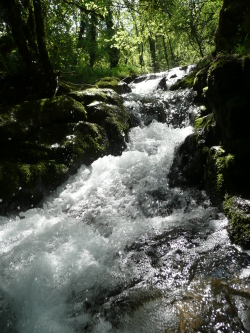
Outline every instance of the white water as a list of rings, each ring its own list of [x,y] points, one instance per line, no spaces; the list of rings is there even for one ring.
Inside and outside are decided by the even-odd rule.
[[[175,147],[193,131],[191,126],[175,129],[154,121],[149,125],[134,128],[130,131],[128,149],[119,157],[107,156],[97,160],[90,167],[82,166],[70,180],[45,201],[43,208],[37,208],[21,213],[16,217],[9,219],[2,217],[0,221],[0,318],[3,332],[34,333],[63,333],[84,332],[103,333],[114,332],[135,333],[178,332],[180,311],[177,303],[186,295],[191,267],[197,260],[205,260],[204,253],[209,257],[219,247],[224,248],[230,245],[226,230],[227,221],[210,204],[204,193],[202,205],[196,202],[188,190],[177,189],[169,189],[167,176],[173,159]],[[155,239],[161,239],[166,232],[166,240],[160,245],[163,252],[156,266],[152,264],[147,248],[153,243],[160,247]],[[151,97],[159,80],[147,81],[146,90],[142,90],[143,82],[134,87],[132,95]],[[222,276],[225,268],[217,267],[214,271],[217,276]],[[192,243],[186,233],[178,230],[192,230]],[[196,276],[205,275],[201,267]],[[168,251],[163,247],[168,243]]]

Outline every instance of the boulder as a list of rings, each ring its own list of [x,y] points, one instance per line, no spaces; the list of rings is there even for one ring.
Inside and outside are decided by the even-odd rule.
[[[0,109],[0,137],[3,149],[0,159],[0,212],[5,214],[20,209],[25,209],[37,204],[47,194],[67,179],[69,175],[74,173],[81,164],[90,164],[96,159],[106,154],[120,154],[126,146],[125,138],[129,128],[129,115],[127,110],[124,106],[120,97],[114,90],[108,89],[91,88],[83,91],[76,91],[69,94],[47,99],[31,101],[12,106],[5,106]]]
[[[226,196],[223,205],[224,210],[229,220],[228,230],[231,240],[235,243],[241,245],[245,247],[250,248],[250,200],[246,200],[238,196]]]
[[[126,82],[122,81],[119,80],[121,79],[114,77],[107,77],[103,78],[97,82],[96,81],[96,86],[99,88],[107,88],[112,89],[118,93],[119,94],[123,94],[131,92],[131,89]]]
[[[160,90],[166,91],[168,89],[167,86],[166,81],[166,77],[163,77],[159,82],[157,86],[157,89],[162,89]]]

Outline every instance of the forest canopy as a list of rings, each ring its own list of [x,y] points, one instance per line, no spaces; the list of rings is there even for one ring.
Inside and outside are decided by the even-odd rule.
[[[0,2],[0,72],[12,74],[25,70],[28,76],[37,77],[43,86],[43,94],[51,95],[55,90],[58,73],[66,79],[76,83],[92,83],[101,76],[110,75],[122,76],[133,73],[150,72],[159,72],[176,66],[194,62],[212,52],[214,45],[214,36],[223,0],[155,0],[151,1],[141,0],[134,1],[130,0],[10,0]]]

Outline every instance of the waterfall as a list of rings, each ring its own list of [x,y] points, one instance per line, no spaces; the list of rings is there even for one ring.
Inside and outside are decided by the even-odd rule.
[[[34,208],[11,217],[0,217],[0,333],[72,333],[77,332],[100,333],[217,332],[250,332],[250,254],[231,244],[227,232],[227,219],[217,208],[212,206],[205,192],[194,188],[171,188],[168,184],[168,175],[176,148],[194,130],[189,122],[190,115],[199,111],[199,107],[192,104],[192,94],[191,90],[165,91],[159,88],[159,82],[165,77],[167,89],[192,68],[185,70],[177,68],[164,73],[144,76],[141,82],[131,84],[132,92],[124,96],[124,103],[129,108],[137,126],[131,129],[127,148],[121,156],[106,156],[97,160],[89,166],[84,165],[49,197],[44,199],[42,208]]]

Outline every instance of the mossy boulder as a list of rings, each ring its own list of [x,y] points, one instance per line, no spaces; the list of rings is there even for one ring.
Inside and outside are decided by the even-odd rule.
[[[235,197],[241,196],[247,200],[250,196],[250,177],[249,168],[250,140],[249,134],[250,130],[250,56],[244,56],[228,54],[219,54],[211,62],[197,72],[193,84],[195,101],[204,105],[203,110],[194,121],[195,133],[188,137],[178,150],[172,166],[170,185],[190,185],[199,186],[207,190],[213,202],[223,207],[231,222],[231,218],[223,203],[225,194]],[[248,229],[244,227],[245,217],[241,219],[242,205],[237,205],[237,213],[232,221],[239,221],[230,223],[230,227],[233,232],[232,240],[237,243],[246,246],[248,237]]]
[[[250,207],[248,199],[250,198],[250,177],[249,166],[250,144],[250,57],[249,53],[250,49],[250,4],[249,0],[224,0],[215,39],[216,49],[212,56],[197,69],[193,83],[194,95],[194,101],[203,105],[204,111],[195,119],[195,132],[187,138],[178,150],[171,169],[170,178],[170,185],[195,185],[207,190],[212,200],[223,208],[229,220],[229,233],[232,241],[243,246],[250,247],[249,226]],[[180,87],[185,82],[178,82]],[[239,53],[240,49],[245,51]]]
[[[90,121],[96,121],[100,126],[104,127],[107,133],[109,140],[113,142],[115,146],[120,143],[124,141],[125,134],[128,132],[129,124],[128,120],[129,120],[127,113],[125,108],[114,105],[110,105],[103,102],[93,102],[86,107],[88,115]]]
[[[105,88],[99,89],[101,88],[91,88],[81,91],[72,92],[68,95],[70,96],[81,103],[85,106],[86,106],[91,103],[96,101],[108,103],[112,105],[122,105],[123,101],[122,99],[113,89]]]
[[[115,90],[118,94],[122,94],[126,93],[131,92],[131,89],[126,82],[120,80],[119,78],[115,77],[106,77],[104,78],[103,78],[97,82],[96,81],[96,86],[99,88],[107,88]]]
[[[206,163],[204,169],[204,179],[206,183],[207,187],[208,187],[215,197],[221,197],[225,192],[225,191],[230,189],[231,185],[231,178],[233,175],[233,167],[235,159],[234,155],[228,153],[220,146],[212,146],[207,152],[207,156]]]
[[[231,240],[235,243],[244,247],[250,248],[250,201],[242,198],[238,196],[226,196],[223,205],[224,211],[227,216],[229,221],[228,230]]]
[[[68,96],[60,96],[49,99],[45,99],[26,102],[18,105],[10,106],[6,106],[0,109],[0,140],[3,142],[7,142],[11,140],[19,140],[28,137],[32,132],[37,130],[37,128],[45,127],[52,124],[56,124],[79,121],[87,119],[87,113],[83,105],[72,98]]]
[[[18,105],[1,107],[0,112],[0,137],[3,149],[0,158],[0,213],[7,213],[18,208],[24,209],[36,204],[46,195],[60,184],[82,164],[89,164],[98,158],[106,154],[120,154],[126,145],[125,138],[129,128],[129,115],[127,110],[123,105],[122,100],[117,93],[110,89],[101,89],[91,88],[84,91],[75,92],[70,94],[43,100],[25,102]]]

